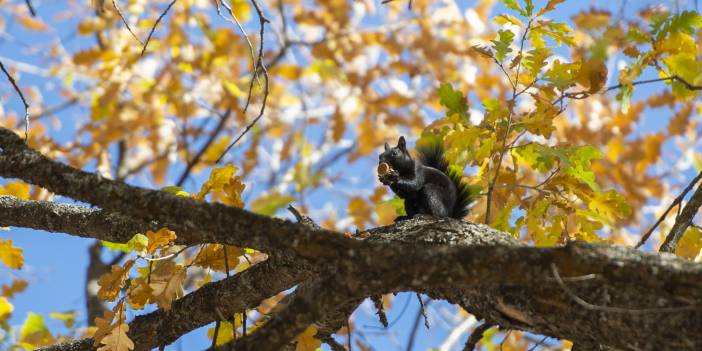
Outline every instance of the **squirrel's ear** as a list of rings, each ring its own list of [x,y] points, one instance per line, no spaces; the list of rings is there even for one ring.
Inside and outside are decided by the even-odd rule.
[[[384,150],[385,150],[387,151],[390,147],[388,143],[386,141],[384,144]]]
[[[406,144],[404,136],[401,136],[398,141],[398,143],[397,147],[402,150],[405,151],[406,149]]]

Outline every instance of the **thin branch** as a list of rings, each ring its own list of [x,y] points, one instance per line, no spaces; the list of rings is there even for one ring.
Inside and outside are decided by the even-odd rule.
[[[228,109],[224,114],[220,116],[219,122],[215,128],[210,134],[204,145],[199,149],[195,156],[189,161],[185,169],[181,175],[176,183],[177,186],[182,186],[189,176],[193,169],[200,161],[208,149],[213,143],[224,129],[226,123],[233,114],[231,109]]]
[[[431,300],[428,299],[424,302],[420,301],[420,306],[414,321],[410,334],[408,338],[408,343],[405,351],[412,351],[419,325],[421,320],[424,313],[422,306],[431,304]]]
[[[702,186],[699,186],[685,205],[680,214],[676,217],[675,222],[662,245],[659,251],[664,252],[674,253],[677,247],[679,241],[682,237],[686,230],[691,224],[693,219],[702,205]]]
[[[30,13],[33,17],[36,17],[36,11],[33,6],[30,0],[25,0],[25,3]]]
[[[420,294],[416,292],[416,296],[419,302],[420,306],[420,310],[424,319],[424,323],[425,327],[427,330],[430,328],[429,324],[428,317],[424,302],[423,301]]]
[[[126,28],[134,38],[135,39],[143,46],[145,46],[145,45],[138,37],[133,31],[130,26],[116,2],[116,0],[112,0],[112,2],[113,6],[124,24],[125,24]],[[143,56],[143,51],[142,54]]]
[[[386,328],[388,328],[388,323],[387,316],[385,312],[383,304],[382,295],[375,295],[370,297],[376,309],[376,313],[378,316],[380,323]]]
[[[252,79],[250,83],[247,99],[242,113],[245,115],[250,103],[251,99],[254,81],[255,81],[259,70],[264,74],[264,88],[263,97],[260,110],[258,114],[250,124],[248,124],[244,130],[222,153],[215,163],[219,164],[222,159],[226,154],[258,121],[264,114],[269,93],[269,77],[267,69],[263,61],[264,36],[265,32],[265,24],[270,22],[264,15],[260,6],[256,0],[251,0],[259,19],[260,30],[259,35],[260,35],[258,55]]]
[[[545,342],[549,337],[548,336],[544,336],[541,340],[533,345],[528,351],[533,351],[539,346]]]
[[[668,214],[675,206],[679,205],[687,194],[702,177],[702,172],[700,172],[685,188],[674,200],[665,211],[659,218],[655,223],[647,232],[643,234],[639,242],[635,246],[635,248],[639,248],[645,243],[655,230],[664,220]]]
[[[6,69],[1,60],[0,62],[0,68],[4,73],[21,99],[22,103],[24,104],[25,112],[24,121],[25,119],[25,134],[24,139],[26,142],[28,137],[29,121],[29,105],[25,97],[17,84],[15,80]]]
[[[555,264],[551,262],[551,270],[553,277],[564,292],[576,303],[586,309],[595,311],[615,313],[641,314],[658,313],[664,313],[699,310],[701,306],[689,305],[691,306],[668,307],[645,308],[639,309],[626,308],[595,305],[588,302],[578,296],[566,285],[561,277]]]
[[[483,337],[484,333],[494,326],[493,324],[487,322],[475,328],[467,340],[464,346],[463,351],[473,351],[475,347],[478,343]]]
[[[318,335],[319,339],[320,340],[328,345],[329,345],[332,350],[333,351],[346,351],[346,349],[340,344],[335,340],[334,340],[332,336],[328,335]]]
[[[152,27],[143,46],[140,56],[143,56],[154,33],[157,27],[161,21],[177,0],[172,0],[167,7],[160,15]]]

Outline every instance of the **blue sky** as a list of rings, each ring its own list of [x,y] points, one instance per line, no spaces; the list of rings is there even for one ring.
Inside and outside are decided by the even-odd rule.
[[[51,330],[60,330],[60,322],[48,319],[48,312],[76,310],[84,317],[84,286],[88,247],[92,244],[91,240],[60,234],[53,234],[21,228],[12,228],[7,231],[0,231],[0,238],[12,240],[16,246],[23,248],[27,264],[20,273],[0,267],[0,284],[8,282],[15,274],[28,280],[30,284],[27,290],[12,300],[16,307],[10,325],[20,326],[29,311],[43,314]],[[363,334],[365,341],[371,343],[376,350],[405,350],[407,338],[418,310],[418,303],[413,293],[402,293],[397,296],[388,316],[391,321],[402,315],[401,319],[389,330],[380,329],[378,321],[367,304],[353,315],[354,323]],[[26,32],[10,21],[5,21],[9,24],[4,36],[0,38],[0,59],[7,64],[11,60],[27,63],[43,69],[47,68],[40,52],[33,52],[30,43],[42,34]],[[450,332],[450,328],[455,322],[445,317],[447,311],[451,312],[456,308],[444,302],[436,301],[429,305],[431,330],[427,331],[421,325],[417,334],[413,350],[425,350],[439,345]],[[568,21],[572,14],[591,6],[618,11],[622,1],[581,1],[569,0],[552,13],[551,17],[559,21]],[[208,345],[204,328],[183,337],[167,350],[196,350]],[[641,132],[660,129],[666,125],[668,113],[650,114],[642,121]],[[40,16],[48,19],[64,6],[56,1],[34,1]],[[376,161],[371,159],[355,163],[348,174],[358,177],[368,176],[367,168]],[[20,83],[25,86],[40,85],[47,79],[41,75],[24,73]],[[65,22],[54,29],[57,37],[70,38],[75,23]],[[4,111],[23,111],[22,105],[10,93],[10,98],[2,101]],[[332,195],[323,189],[315,192],[309,199],[310,203],[326,203]],[[71,116],[77,113],[89,113],[83,108],[70,108],[59,114],[70,127]],[[665,88],[659,85],[637,88],[635,98]],[[51,133],[59,141],[69,139],[72,135],[71,127]],[[44,92],[45,101],[49,106],[60,100],[55,93]],[[76,49],[90,45],[78,39],[69,40],[69,49]],[[656,4],[660,1],[628,1],[640,9],[646,4]],[[0,82],[0,91],[4,97],[10,88],[3,78]],[[192,189],[204,180],[202,174],[186,185]],[[682,6],[690,10],[695,2],[681,1]],[[475,1],[457,1],[463,7],[468,6]],[[500,4],[495,10],[495,14],[506,11]],[[635,7],[628,6],[625,12],[630,16]],[[655,77],[655,72],[647,72],[643,78]],[[79,325],[85,325],[85,318],[78,317]],[[546,1],[535,1],[538,8]],[[458,344],[460,349],[467,335]],[[408,307],[401,313],[405,303]]]

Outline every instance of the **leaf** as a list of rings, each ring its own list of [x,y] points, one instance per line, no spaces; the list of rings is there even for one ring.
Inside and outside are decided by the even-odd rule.
[[[702,247],[702,231],[698,227],[694,227],[690,226],[685,232],[679,242],[675,252],[676,255],[692,259],[696,258],[699,254]],[[0,311],[0,321],[2,318],[2,314]],[[1,306],[0,309],[1,312]]]
[[[69,329],[73,328],[75,324],[76,320],[76,315],[77,315],[75,311],[70,311],[66,312],[52,312],[48,314],[52,318],[62,321],[65,327]]]
[[[315,338],[317,332],[317,328],[313,326],[309,326],[306,330],[296,337],[296,351],[314,351],[321,346],[321,341]]]
[[[209,268],[221,272],[226,272],[223,244],[206,244],[198,253],[191,264],[205,268]],[[239,248],[231,245],[227,245],[227,263],[230,270],[234,269],[239,263],[239,257],[245,253]]]
[[[27,184],[20,181],[15,181],[13,182],[9,182],[4,185],[0,185],[0,195],[7,195],[16,197],[22,199],[29,199],[30,185]]]
[[[177,237],[175,232],[164,227],[155,232],[151,231],[147,231],[146,236],[148,239],[148,244],[145,251],[149,254],[153,254],[157,249],[162,248],[171,244]]]
[[[7,322],[7,321],[11,316],[12,313],[14,309],[14,306],[10,303],[6,297],[2,296],[0,296],[0,324],[3,328],[4,329],[8,329]]]
[[[549,0],[545,7],[540,10],[537,14],[536,17],[541,16],[545,14],[547,12],[554,10],[556,5],[565,1],[566,0]]]
[[[134,260],[128,260],[124,265],[124,267],[117,265],[113,265],[111,268],[111,272],[103,274],[98,280],[98,284],[100,287],[97,294],[98,298],[108,301],[114,301],[119,294],[121,288],[129,275],[129,271],[134,264]]]
[[[99,346],[101,341],[105,336],[109,334],[113,327],[112,325],[115,315],[114,311],[105,310],[103,313],[103,317],[96,317],[94,321],[96,328],[93,336],[94,340],[94,346]]]
[[[147,280],[143,277],[139,277],[132,280],[130,284],[130,289],[128,289],[128,294],[127,301],[132,309],[143,309],[149,302],[153,295],[153,289],[148,285]]]
[[[7,240],[5,241],[0,241],[0,261],[10,268],[15,269],[21,269],[24,263],[23,250],[20,248],[12,246],[12,240]]]
[[[498,39],[490,41],[494,44],[492,46],[495,51],[495,57],[498,62],[502,63],[505,59],[506,55],[513,51],[510,46],[512,43],[515,36],[513,32],[509,30],[498,30]]]
[[[191,197],[191,194],[183,190],[181,187],[177,186],[167,186],[160,189],[163,191],[165,191],[178,196],[189,197]]]
[[[609,190],[605,192],[595,192],[590,200],[588,204],[588,208],[597,214],[603,223],[610,225],[612,225],[615,220],[627,217],[631,214],[631,209],[623,196],[614,190]]]
[[[370,223],[372,219],[372,214],[371,210],[366,202],[361,197],[355,196],[349,201],[348,208],[348,213],[353,219],[354,224],[358,230],[364,229],[366,223]]]
[[[242,208],[244,205],[241,196],[245,186],[242,182],[240,177],[235,175],[238,169],[238,168],[230,164],[223,167],[214,168],[211,173],[208,181],[203,184],[200,191],[195,197],[196,199],[201,200],[209,193],[214,193],[218,196],[223,196],[222,202],[228,205]]]
[[[607,74],[608,72],[607,67],[601,59],[597,58],[591,58],[582,63],[576,79],[578,83],[587,88],[589,92],[594,93],[599,91],[604,85],[607,79]]]
[[[25,28],[34,31],[47,31],[48,29],[47,25],[41,20],[35,17],[24,15],[18,15],[17,18],[19,23]]]
[[[466,97],[458,90],[454,90],[451,84],[447,83],[442,83],[438,90],[438,94],[440,98],[440,104],[448,109],[445,115],[450,116],[456,114],[462,117],[467,119],[469,115],[468,112],[468,106]]]
[[[134,344],[127,334],[129,330],[128,324],[123,322],[119,322],[117,326],[111,330],[109,334],[107,335],[100,341],[103,346],[99,347],[97,351],[129,351],[134,349]]]
[[[136,251],[138,252],[145,251],[149,241],[148,237],[140,233],[136,233],[127,243],[116,243],[105,241],[101,241],[102,245],[111,250],[116,251],[122,251],[127,252]]]
[[[220,346],[234,339],[234,329],[232,323],[225,321],[221,321],[217,335],[217,340],[215,343],[216,346]],[[215,327],[210,327],[207,332],[208,338],[211,340],[214,336],[214,331]]]
[[[149,286],[153,291],[153,300],[157,303],[158,307],[166,311],[170,310],[173,301],[183,296],[183,284],[185,277],[185,270],[183,266],[177,264],[172,260],[161,260],[155,262],[151,276]]]
[[[27,281],[20,279],[15,279],[12,283],[11,285],[3,285],[2,288],[2,295],[8,298],[13,298],[15,294],[22,293],[28,285]]]
[[[517,0],[501,0],[505,5],[507,7],[511,9],[516,11],[523,16],[528,17],[529,15],[526,10],[523,9],[517,2]]]
[[[602,158],[601,152],[597,148],[587,145],[567,151],[567,162],[562,163],[561,169],[567,174],[580,181],[588,185],[594,191],[599,191],[599,187],[595,180],[595,176],[591,166],[591,160]]]
[[[294,201],[294,197],[290,195],[285,195],[281,194],[276,191],[264,195],[251,202],[251,209],[253,212],[265,215],[270,216],[274,215],[278,210],[285,207],[289,204]]]
[[[511,15],[507,14],[503,14],[496,16],[493,20],[497,23],[501,25],[504,25],[508,23],[519,26],[519,27],[523,27],[523,23],[517,18]]]
[[[50,332],[46,326],[41,315],[30,312],[29,311],[25,320],[20,330],[19,339],[22,343],[26,343],[36,347],[46,345],[53,343],[53,338]]]
[[[619,102],[620,100],[621,112],[623,113],[627,113],[629,109],[630,105],[631,97],[633,93],[633,85],[627,84],[621,87],[616,97]]]

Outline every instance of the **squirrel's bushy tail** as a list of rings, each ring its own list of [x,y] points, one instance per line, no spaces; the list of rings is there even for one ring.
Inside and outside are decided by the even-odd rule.
[[[416,149],[419,154],[419,158],[423,165],[435,168],[447,175],[456,187],[456,200],[451,215],[452,218],[463,219],[469,212],[469,205],[472,203],[473,199],[470,187],[468,184],[462,181],[462,174],[453,169],[449,168],[449,164],[444,155],[445,151],[441,142],[433,142],[422,145],[418,145]]]

